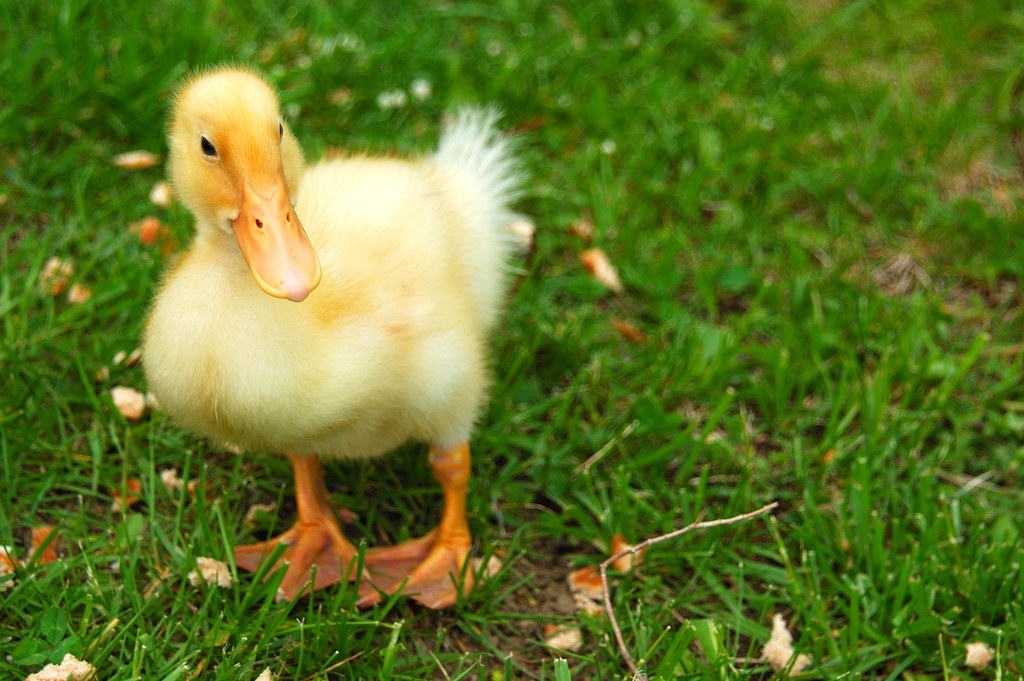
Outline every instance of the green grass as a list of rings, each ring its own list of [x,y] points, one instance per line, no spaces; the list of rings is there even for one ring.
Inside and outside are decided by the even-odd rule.
[[[65,2],[0,6],[0,257],[0,541],[22,554],[32,527],[57,525],[59,562],[26,568],[0,597],[0,678],[20,679],[68,650],[96,665],[101,679],[251,679],[268,666],[280,679],[614,679],[628,676],[606,620],[570,614],[561,585],[570,568],[598,564],[615,532],[634,542],[689,524],[781,502],[774,517],[700,533],[651,548],[640,571],[616,578],[613,599],[629,650],[654,679],[772,678],[759,656],[777,612],[791,622],[798,650],[814,657],[806,678],[924,679],[1016,677],[1024,671],[1024,585],[1020,482],[1024,451],[1023,221],[1024,11],[1014,3],[848,2],[474,3],[218,2],[195,14],[178,3]],[[537,224],[537,239],[495,344],[495,394],[474,438],[474,477],[469,501],[478,554],[504,557],[505,569],[449,612],[428,612],[403,599],[359,612],[348,588],[331,588],[294,604],[274,604],[273,585],[243,574],[231,589],[195,589],[185,579],[197,556],[227,557],[234,542],[254,540],[293,519],[288,462],[271,456],[233,457],[185,433],[159,414],[129,423],[111,406],[110,386],[145,386],[141,369],[111,364],[115,352],[134,349],[165,258],[130,234],[128,224],[154,213],[184,242],[192,226],[184,208],[156,209],[146,199],[162,168],[129,173],[111,165],[112,155],[137,147],[162,152],[168,90],[191,67],[225,60],[259,64],[277,83],[294,130],[312,159],[336,146],[410,154],[431,149],[442,114],[463,102],[495,102],[511,125],[527,123],[520,151],[531,178],[520,206]],[[378,544],[416,535],[431,527],[441,502],[419,444],[377,461],[328,467],[334,499],[361,514],[352,534]],[[582,269],[572,223],[584,217],[621,273],[625,294],[611,295]],[[49,256],[68,258],[94,296],[79,307],[38,291],[37,276]],[[577,654],[557,654],[543,646],[543,624],[579,620],[585,642]],[[168,466],[211,486],[211,498],[167,492],[158,476]],[[397,109],[380,109],[377,95],[429,80],[433,96]],[[976,673],[964,667],[964,644],[977,639],[997,651],[992,668]],[[111,512],[110,489],[140,478],[143,500],[126,512]],[[273,520],[253,528],[242,523],[250,503],[281,501]],[[635,325],[647,340],[629,342],[612,325],[617,318]],[[611,441],[606,454],[585,473],[576,467]]]

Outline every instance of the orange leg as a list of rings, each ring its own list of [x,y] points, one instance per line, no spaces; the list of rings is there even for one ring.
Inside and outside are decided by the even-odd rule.
[[[400,587],[404,593],[430,608],[441,609],[454,604],[459,592],[466,593],[472,588],[472,574],[464,569],[472,544],[466,516],[466,495],[470,473],[470,449],[466,443],[449,450],[441,452],[431,448],[430,461],[434,474],[444,493],[444,510],[439,526],[423,537],[392,547],[372,549],[366,553],[365,562],[374,579],[386,592],[393,593]],[[363,598],[361,605],[371,604],[379,598],[378,593]],[[384,586],[378,575],[385,578],[392,585]]]
[[[279,589],[278,599],[292,599],[310,589],[315,590],[347,578],[359,581],[360,606],[368,606],[380,600],[380,592],[393,593],[399,590],[430,608],[439,609],[454,604],[460,590],[464,593],[472,588],[472,574],[464,570],[471,546],[471,538],[467,522],[465,501],[470,473],[470,451],[467,443],[443,452],[431,448],[430,461],[434,474],[444,493],[444,510],[439,526],[422,537],[391,547],[369,549],[364,556],[364,571],[362,575],[350,575],[350,566],[358,551],[343,535],[328,496],[319,459],[314,456],[288,455],[294,469],[298,519],[289,530],[265,542],[235,548],[235,562],[240,568],[256,571],[264,559],[279,544],[288,545],[281,562],[289,564]],[[313,565],[317,567],[315,582],[310,586]]]
[[[234,552],[236,566],[255,572],[268,554],[280,543],[288,546],[281,560],[289,565],[279,588],[278,599],[292,599],[309,588],[313,565],[317,567],[315,581],[311,586],[314,590],[334,583],[344,578],[358,579],[359,575],[349,575],[349,567],[358,551],[343,535],[328,496],[319,459],[315,456],[288,455],[295,473],[295,491],[298,508],[298,520],[289,530],[265,542],[237,547]],[[365,579],[360,586],[362,595],[376,593]]]

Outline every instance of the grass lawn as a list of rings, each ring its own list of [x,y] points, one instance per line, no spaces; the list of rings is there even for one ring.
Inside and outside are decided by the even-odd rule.
[[[1013,2],[730,1],[361,3],[323,0],[186,3],[63,0],[0,5],[0,543],[24,559],[33,529],[57,527],[55,562],[31,561],[0,581],[0,679],[19,679],[70,652],[96,666],[98,680],[253,679],[267,667],[278,679],[629,679],[607,616],[577,613],[564,581],[570,571],[603,561],[615,533],[630,542],[780,502],[774,514],[657,544],[634,572],[612,574],[611,598],[627,649],[652,679],[769,679],[777,674],[760,656],[777,613],[789,622],[796,651],[813,658],[804,679],[1011,679],[1024,673],[1024,559],[1021,548],[1024,459],[1024,8]],[[166,154],[163,129],[171,86],[194,66],[227,61],[258,64],[279,87],[290,124],[312,160],[336,146],[403,155],[430,151],[443,113],[467,102],[495,102],[515,129],[529,180],[519,207],[536,225],[535,248],[525,257],[495,347],[493,399],[476,432],[469,505],[478,556],[500,558],[502,569],[451,610],[432,613],[403,598],[360,612],[349,588],[333,587],[293,603],[273,603],[274,585],[240,572],[231,588],[193,587],[186,578],[200,556],[228,560],[231,544],[260,540],[294,519],[289,462],[269,455],[235,456],[189,435],[158,412],[130,422],[112,406],[112,386],[146,387],[142,368],[113,358],[137,348],[148,304],[170,255],[142,243],[128,226],[151,214],[168,226],[168,248],[188,242],[192,220],[182,206],[155,207],[148,196],[165,169],[124,170],[111,158],[134,148]],[[359,514],[350,532],[374,545],[416,536],[433,526],[442,503],[420,443],[375,461],[327,466],[335,501]],[[76,305],[39,287],[44,264],[52,255],[67,260],[92,297]],[[602,248],[620,273],[624,291],[613,294],[581,266],[581,251]],[[583,644],[576,651],[555,651],[544,643],[547,625],[579,627]],[[965,665],[969,642],[983,642],[995,655],[985,670]],[[115,511],[111,493],[138,479],[138,502]],[[167,488],[160,474],[171,467],[207,494]],[[255,502],[277,507],[246,523]]]

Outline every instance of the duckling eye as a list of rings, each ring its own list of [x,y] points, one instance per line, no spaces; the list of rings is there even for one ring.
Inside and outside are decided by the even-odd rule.
[[[215,157],[217,154],[216,148],[214,146],[204,135],[201,139],[201,147],[204,154],[209,157]]]
[[[279,139],[283,139],[283,123],[279,123]]]

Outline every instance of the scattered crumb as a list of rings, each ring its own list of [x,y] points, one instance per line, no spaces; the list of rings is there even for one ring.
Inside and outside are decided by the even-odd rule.
[[[243,522],[247,525],[252,525],[256,524],[256,519],[259,513],[263,512],[264,513],[272,514],[276,508],[275,504],[270,503],[262,504],[258,503],[250,506],[247,511]]]
[[[215,495],[210,489],[212,484],[208,481],[207,481],[200,490],[200,481],[196,479],[191,479],[187,485],[187,490],[192,497],[195,498],[198,492],[205,492],[205,497],[208,501],[212,501]]]
[[[408,98],[404,90],[397,88],[380,92],[377,96],[376,101],[378,107],[383,110],[400,109],[406,106]]]
[[[140,170],[150,168],[162,162],[160,156],[145,150],[134,150],[116,155],[113,159],[114,164],[124,169],[133,170]]]
[[[503,566],[503,562],[495,556],[489,556],[485,565],[482,558],[476,557],[472,559],[471,564],[472,572],[485,578],[493,578],[500,572]]]
[[[92,291],[86,285],[79,283],[73,283],[68,291],[67,298],[68,303],[74,305],[79,305],[84,303],[90,299],[92,295]]]
[[[623,287],[617,271],[603,250],[594,248],[583,251],[580,255],[581,262],[591,275],[613,292],[620,295],[623,291]]]
[[[224,450],[230,453],[237,455],[244,453],[240,445],[230,442],[223,442],[221,445]]]
[[[122,490],[110,490],[110,493],[114,500],[111,505],[112,512],[117,513],[132,506],[139,501],[142,487],[140,479],[135,478],[127,479],[126,486],[126,492],[122,493]]]
[[[773,618],[773,624],[771,637],[764,647],[763,652],[764,657],[776,672],[789,666],[792,674],[799,673],[811,664],[811,658],[803,653],[795,658],[790,666],[790,662],[795,652],[792,645],[792,636],[787,627],[784,618],[777,613]]]
[[[31,529],[31,549],[30,558],[34,556],[41,546],[48,541],[49,543],[39,556],[37,563],[42,565],[54,562],[59,559],[56,550],[56,542],[59,535],[53,526],[41,526]],[[53,536],[53,540],[49,542],[51,534]]]
[[[79,660],[68,652],[59,665],[49,664],[41,670],[26,677],[25,681],[83,681],[92,676],[95,670],[91,663]]]
[[[422,78],[418,78],[413,80],[410,86],[410,91],[414,99],[421,101],[429,99],[432,94],[432,86],[430,82]]]
[[[965,664],[972,669],[976,671],[980,671],[987,668],[990,664],[994,654],[992,649],[983,642],[978,641],[966,644],[966,651]]]
[[[578,652],[582,646],[582,634],[580,628],[574,625],[564,626],[552,623],[545,626],[544,643],[555,649],[566,652]]]
[[[142,352],[141,348],[135,348],[130,354],[123,350],[118,351],[112,358],[112,363],[116,365],[124,362],[129,367],[133,367],[138,363],[141,358]]]
[[[94,380],[98,383],[102,383],[110,379],[110,370],[108,366],[105,365],[100,367],[96,372],[94,376]]]
[[[194,570],[189,572],[187,576],[190,583],[194,586],[198,586],[205,581],[207,583],[216,585],[222,588],[228,588],[232,586],[233,580],[228,566],[223,562],[212,558],[204,557],[197,557],[196,560],[198,571]]]
[[[612,562],[612,567],[621,572],[626,573],[630,572],[642,562],[642,558],[643,550],[637,552],[628,554]],[[633,546],[627,543],[621,534],[617,534],[612,537],[610,553],[613,556],[625,550],[633,549]]]
[[[583,217],[573,222],[570,228],[571,233],[581,239],[584,243],[589,244],[593,238],[595,229],[592,221],[587,217]]]
[[[38,281],[39,289],[43,294],[55,296],[60,294],[66,287],[69,279],[74,274],[74,268],[70,261],[53,256],[46,260],[40,273]]]
[[[151,246],[157,243],[163,230],[163,226],[159,219],[153,216],[146,216],[141,220],[130,225],[129,230],[137,235],[141,243],[147,246]]]
[[[589,566],[573,571],[567,576],[567,582],[571,593],[575,594],[579,593],[593,600],[598,601],[603,600],[603,588],[600,574],[597,568],[593,566]]]
[[[602,601],[594,600],[581,593],[572,594],[575,603],[578,610],[584,612],[589,616],[595,618],[602,616],[605,612],[604,606]]]
[[[149,195],[150,201],[159,207],[164,208],[169,207],[173,200],[173,191],[170,184],[165,181],[158,181],[153,187]]]
[[[593,566],[589,566],[571,572],[567,578],[569,590],[578,608],[594,618],[604,613],[603,600],[603,588],[600,574],[597,568]]]
[[[535,231],[535,226],[533,222],[525,219],[517,219],[508,224],[507,228],[513,236],[517,246],[523,251],[529,251],[533,246]]]
[[[343,87],[336,90],[332,93],[330,98],[331,102],[337,106],[346,106],[352,102],[353,98],[353,91],[349,88]]]
[[[179,475],[176,469],[172,468],[168,468],[160,472],[160,477],[162,482],[167,489],[172,492],[177,492],[182,490],[184,486],[184,481]]]
[[[271,668],[267,668],[257,677],[256,677],[255,681],[274,681],[274,677],[270,669]]]
[[[146,397],[139,391],[133,388],[124,386],[114,386],[110,392],[113,403],[120,413],[126,418],[132,420],[139,420],[143,415],[146,408]]]
[[[6,579],[0,580],[0,591],[4,591],[14,587],[15,581],[13,578],[16,563],[11,551],[11,547],[0,544],[0,578],[11,575],[12,579]]]

